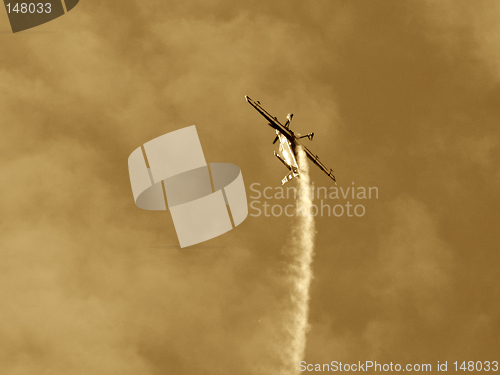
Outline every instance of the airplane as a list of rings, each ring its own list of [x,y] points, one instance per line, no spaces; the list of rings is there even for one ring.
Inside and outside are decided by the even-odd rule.
[[[292,120],[293,114],[288,114],[286,123],[284,125],[280,123],[278,119],[270,114],[261,106],[259,101],[254,101],[246,95],[245,98],[248,103],[253,107],[268,121],[270,126],[276,131],[276,137],[273,142],[274,145],[279,139],[279,153],[274,152],[274,155],[290,170],[289,174],[282,179],[282,185],[296,177],[300,177],[300,168],[297,162],[297,150],[300,145],[309,159],[331,178],[336,183],[336,179],[333,174],[333,170],[328,168],[320,161],[318,156],[312,153],[308,148],[304,146],[300,139],[307,138],[312,141],[315,133],[310,133],[306,135],[302,136],[293,132],[290,128],[290,124]]]

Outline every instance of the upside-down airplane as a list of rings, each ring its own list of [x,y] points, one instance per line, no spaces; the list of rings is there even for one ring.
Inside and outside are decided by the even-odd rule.
[[[273,142],[274,145],[279,139],[279,154],[274,151],[274,155],[289,169],[290,173],[282,179],[282,185],[286,183],[295,177],[299,177],[300,173],[300,169],[297,160],[298,147],[301,147],[304,151],[309,159],[330,177],[336,184],[336,180],[332,169],[329,169],[320,161],[318,156],[313,154],[308,148],[303,145],[300,139],[304,138],[313,139],[314,133],[310,133],[303,136],[296,134],[290,129],[290,125],[293,115],[294,114],[288,114],[286,123],[284,125],[280,123],[278,119],[270,114],[261,106],[259,101],[254,102],[251,98],[245,95],[245,99],[268,121],[270,126],[276,131],[276,137]]]

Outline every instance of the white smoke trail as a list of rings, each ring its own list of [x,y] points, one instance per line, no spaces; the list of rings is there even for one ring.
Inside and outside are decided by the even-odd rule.
[[[309,307],[309,289],[313,275],[311,266],[314,254],[315,225],[311,210],[313,199],[310,188],[310,182],[308,164],[306,155],[302,148],[298,146],[298,161],[301,171],[299,182],[298,204],[301,209],[293,228],[292,239],[290,245],[286,250],[286,254],[290,257],[288,265],[288,281],[290,304],[284,323],[288,338],[287,348],[284,354],[286,359],[284,374],[299,374],[299,362],[304,358],[306,343],[306,337],[309,327],[308,323]]]

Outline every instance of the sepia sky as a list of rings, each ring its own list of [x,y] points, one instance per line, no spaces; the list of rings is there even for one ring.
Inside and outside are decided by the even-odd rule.
[[[339,187],[378,187],[378,199],[349,200],[366,208],[364,217],[316,217],[316,240],[306,359],[308,363],[375,361],[382,363],[429,363],[463,361],[500,361],[499,243],[500,177],[499,129],[500,111],[500,4],[496,1],[247,1],[177,2],[154,0],[82,0],[70,13],[36,28],[12,35],[6,12],[0,11],[0,217],[0,374],[108,375],[277,374],[282,344],[281,320],[286,292],[284,267],[293,218],[249,216],[239,227],[216,239],[180,250],[170,213],[139,210],[134,204],[127,167],[128,155],[143,143],[168,132],[195,124],[208,162],[229,162],[240,166],[249,198],[256,195],[249,186],[278,187],[287,171],[273,155],[274,132],[243,97],[248,95],[281,120],[293,111],[293,128],[302,133],[315,132],[315,141],[306,143],[336,175]],[[316,186],[331,187],[329,178],[312,166],[310,175]],[[295,200],[270,199],[268,204],[295,204]],[[348,198],[324,202],[345,205]]]

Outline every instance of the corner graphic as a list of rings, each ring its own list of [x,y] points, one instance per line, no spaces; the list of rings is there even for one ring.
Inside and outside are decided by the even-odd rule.
[[[226,163],[210,163],[210,171],[207,165],[195,125],[165,134],[146,143],[132,152],[128,160],[130,180],[135,203],[139,208],[149,210],[170,210],[181,248],[193,245],[213,238],[225,233],[235,227],[242,223],[248,215],[247,199],[241,171],[238,166]],[[213,189],[210,177],[211,170]]]
[[[61,0],[25,1],[20,1],[4,0],[4,4],[6,9],[13,33],[21,31],[38,26],[42,24],[53,20],[63,15],[73,9],[79,2],[79,0]]]

